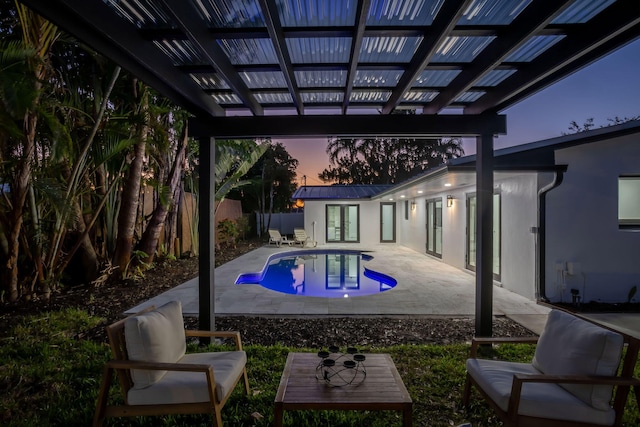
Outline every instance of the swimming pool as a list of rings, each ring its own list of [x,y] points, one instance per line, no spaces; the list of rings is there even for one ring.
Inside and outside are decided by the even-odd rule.
[[[396,286],[397,282],[393,277],[367,268],[363,265],[374,257],[361,251],[351,250],[302,250],[274,254],[270,257],[262,271],[255,273],[242,273],[235,281],[235,285],[257,284],[274,291],[294,295],[309,296],[329,298],[345,298],[375,294],[390,290]]]

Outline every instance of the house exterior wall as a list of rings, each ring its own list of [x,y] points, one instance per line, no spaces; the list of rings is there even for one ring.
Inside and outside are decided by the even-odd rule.
[[[547,194],[546,286],[547,296],[552,302],[571,301],[571,289],[577,289],[583,301],[626,302],[631,288],[640,284],[640,234],[635,230],[623,230],[618,228],[618,176],[623,175],[640,175],[640,135],[636,134],[556,151],[556,163],[569,165],[562,184]],[[561,262],[577,263],[573,276],[556,271],[556,264]]]
[[[327,244],[326,239],[326,205],[359,205],[359,230],[360,244],[380,244],[380,201],[362,200],[347,200],[331,201],[305,200],[304,226],[307,233],[310,236],[321,245]],[[396,203],[396,237],[397,235],[397,226],[400,213],[400,206]],[[339,244],[348,246],[349,242]],[[315,229],[315,237],[312,236]]]
[[[501,279],[498,285],[531,299],[535,299],[535,243],[536,235],[531,231],[537,222],[537,199],[538,179],[536,173],[530,173],[501,180],[499,173],[495,178],[495,188],[501,195]],[[426,200],[441,198],[443,205],[442,219],[443,225],[442,262],[466,271],[466,261],[467,195],[474,193],[477,189],[473,186],[458,190],[452,190],[422,198],[415,199],[416,209],[410,212],[409,219],[405,220],[403,215],[399,221],[401,238],[398,243],[425,254],[426,230]],[[447,195],[452,195],[454,199],[452,207],[446,207]]]
[[[531,228],[537,226],[538,188],[538,174],[530,173],[504,180],[499,180],[499,173],[495,181],[501,196],[501,277],[500,283],[502,287],[531,299],[535,299],[536,277],[535,255],[537,234]]]

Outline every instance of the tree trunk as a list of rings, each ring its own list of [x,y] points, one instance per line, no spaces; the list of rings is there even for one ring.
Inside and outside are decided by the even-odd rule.
[[[147,255],[145,262],[149,263],[153,262],[158,244],[159,236],[170,208],[173,203],[175,193],[180,181],[182,173],[182,168],[186,154],[186,150],[188,137],[188,130],[186,124],[180,139],[172,169],[167,179],[167,187],[169,188],[170,200],[165,204],[158,202],[153,212],[150,220],[143,234],[140,242],[139,249]]]
[[[144,164],[144,158],[148,128],[145,119],[145,124],[138,126],[137,133],[138,142],[135,144],[133,156],[124,185],[122,192],[120,210],[118,216],[118,231],[116,241],[116,247],[113,260],[113,265],[117,267],[121,275],[125,275],[130,262],[133,249],[133,240],[134,236],[139,203],[142,173]],[[140,101],[140,106],[145,116],[148,114],[148,107],[147,92],[143,88],[142,98]],[[134,80],[134,92],[138,81]]]
[[[15,179],[11,188],[12,208],[9,214],[10,231],[9,236],[9,255],[6,267],[9,272],[8,297],[10,302],[16,301],[20,295],[20,291],[18,286],[19,278],[19,271],[18,262],[20,251],[20,235],[22,227],[23,217],[23,210],[28,192],[32,169],[32,162],[35,151],[35,139],[37,120],[37,114],[30,112],[26,116],[24,122],[25,135],[24,140],[23,154],[17,165]]]

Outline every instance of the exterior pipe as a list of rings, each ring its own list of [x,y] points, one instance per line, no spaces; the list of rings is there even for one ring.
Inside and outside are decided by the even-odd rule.
[[[562,183],[565,170],[556,170],[553,181],[538,191],[538,226],[536,236],[537,247],[535,265],[536,263],[536,300],[543,302],[549,302],[546,293],[546,196],[549,191],[557,187]]]

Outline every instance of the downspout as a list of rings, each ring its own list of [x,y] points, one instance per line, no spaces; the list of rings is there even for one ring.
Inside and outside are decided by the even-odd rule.
[[[549,302],[546,293],[546,203],[546,196],[549,191],[557,187],[562,183],[565,170],[556,170],[552,182],[542,188],[538,192],[538,224],[536,236],[536,242],[537,246],[535,263],[536,265],[536,300],[540,302]]]

